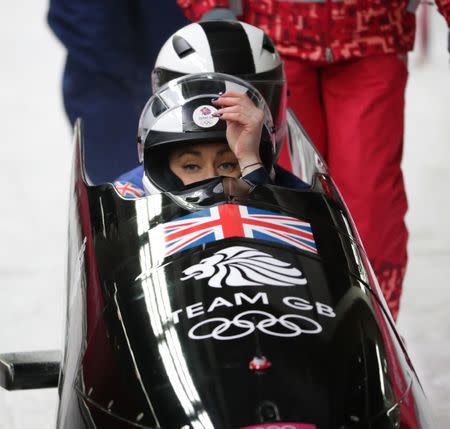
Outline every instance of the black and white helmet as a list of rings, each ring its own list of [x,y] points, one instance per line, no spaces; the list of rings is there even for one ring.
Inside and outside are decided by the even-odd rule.
[[[247,81],[261,93],[270,108],[275,126],[277,143],[281,144],[285,134],[286,108],[286,84],[283,63],[272,41],[265,32],[254,26],[238,21],[207,21],[188,25],[180,29],[168,39],[159,52],[152,76],[152,85],[154,93],[164,84],[174,79],[188,74],[213,72],[233,75]]]
[[[251,99],[256,106],[264,112],[264,119],[260,147],[260,157],[267,171],[271,172],[274,163],[276,146],[272,117],[269,109],[262,95],[249,83],[233,76],[216,73],[203,73],[185,76],[171,81],[159,89],[150,99],[145,106],[139,121],[138,136],[138,145],[139,159],[144,165],[144,175],[143,182],[147,193],[151,194],[168,191],[175,191],[183,188],[183,182],[169,169],[169,157],[170,151],[182,144],[203,142],[207,143],[226,142],[226,122],[213,115],[218,109],[212,104],[212,100],[229,91],[244,93]]]

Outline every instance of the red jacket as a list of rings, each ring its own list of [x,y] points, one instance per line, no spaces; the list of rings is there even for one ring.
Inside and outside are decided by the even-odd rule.
[[[405,53],[413,48],[415,33],[415,11],[421,0],[248,0],[243,0],[241,20],[260,27],[270,35],[276,44],[281,54],[300,58],[317,63],[323,63],[386,53]],[[192,21],[198,21],[204,13],[215,7],[232,7],[237,4],[236,0],[176,0],[187,16]],[[436,0],[438,7],[450,26],[450,0]]]

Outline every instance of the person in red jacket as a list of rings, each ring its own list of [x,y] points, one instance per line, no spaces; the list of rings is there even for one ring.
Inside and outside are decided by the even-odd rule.
[[[407,79],[407,52],[412,49],[415,35],[415,12],[420,0],[290,0],[177,0],[187,17],[194,21],[201,19],[226,19],[236,16],[241,20],[260,27],[271,36],[285,63],[290,96],[289,103],[327,162],[332,176],[337,184],[353,216],[387,302],[394,318],[398,315],[402,285],[407,259],[406,247],[408,234],[404,220],[407,204],[401,168],[404,128],[404,98]],[[450,0],[436,0],[438,7],[450,26]],[[278,162],[283,166],[290,168],[289,155],[285,147]]]

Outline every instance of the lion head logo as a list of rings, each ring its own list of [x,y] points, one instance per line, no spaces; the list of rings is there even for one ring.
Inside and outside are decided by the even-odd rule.
[[[265,285],[276,286],[295,286],[307,284],[307,280],[300,270],[285,262],[278,260],[271,255],[252,248],[240,246],[235,246],[218,251],[212,256],[204,259],[198,264],[192,266],[183,271],[184,277],[180,278],[183,281],[193,278],[197,280],[209,278],[208,285],[212,287],[220,288],[224,286],[261,286]]]

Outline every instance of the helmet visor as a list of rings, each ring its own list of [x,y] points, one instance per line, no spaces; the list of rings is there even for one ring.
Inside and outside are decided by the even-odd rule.
[[[271,168],[275,151],[275,144],[273,120],[268,106],[263,97],[257,89],[247,82],[229,75],[213,73],[184,76],[168,83],[159,90],[149,101],[145,107],[140,119],[138,132],[139,136],[141,158],[144,162],[146,175],[154,185],[164,191],[171,190],[168,184],[162,178],[168,176],[163,174],[162,168],[167,169],[167,163],[162,167],[162,161],[155,165],[155,159],[161,160],[161,154],[166,154],[178,144],[226,141],[226,122],[213,114],[219,109],[211,101],[227,92],[233,92],[247,95],[257,108],[264,112],[262,135],[260,148],[261,158],[267,168]]]
[[[178,137],[178,133],[205,133],[209,131],[225,131],[225,124],[212,114],[219,109],[212,104],[212,99],[217,98],[227,92],[245,93],[252,100],[256,107],[264,111],[264,127],[271,131],[273,127],[273,121],[271,113],[265,99],[257,89],[249,83],[233,76],[216,73],[201,73],[182,77],[166,84],[155,94],[151,97],[144,109],[139,122],[139,134],[140,140],[146,147],[156,144],[166,142],[148,135],[155,132],[173,133],[173,137]],[[271,92],[275,95],[269,99],[271,100],[276,96],[275,91]],[[262,84],[261,89],[266,89]],[[198,135],[194,137],[203,138]]]
[[[287,87],[285,79],[280,79],[275,81],[255,79],[247,81],[254,87],[255,87],[264,99],[271,113],[277,136],[277,144],[280,144],[285,131],[286,123],[287,97]]]

